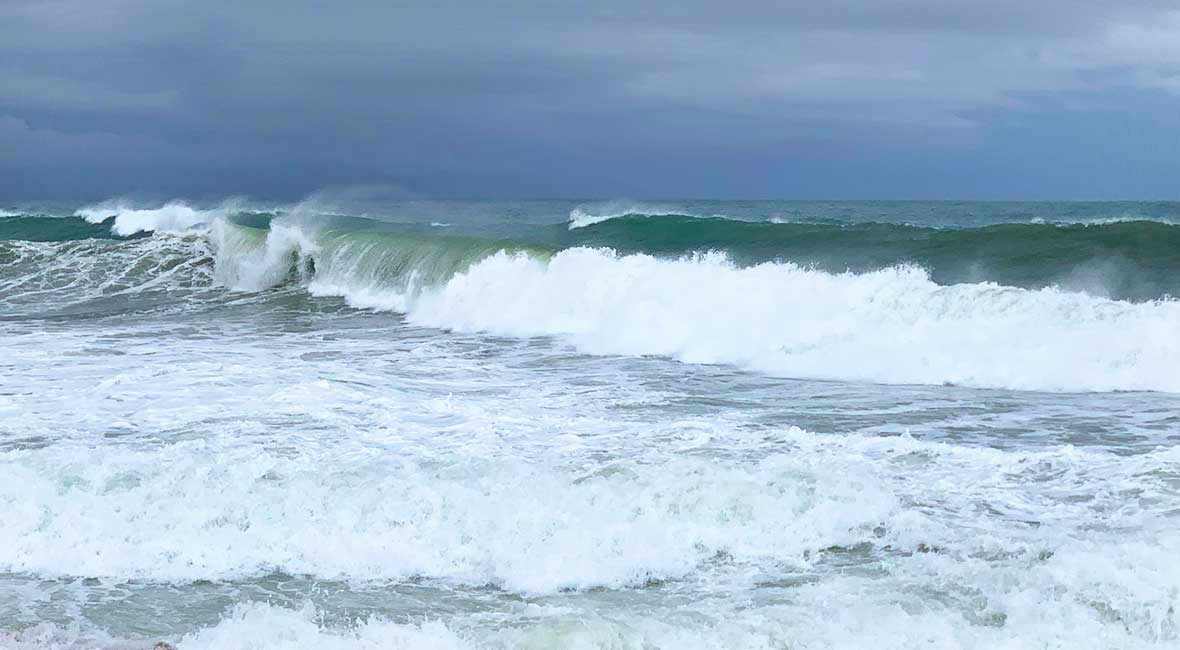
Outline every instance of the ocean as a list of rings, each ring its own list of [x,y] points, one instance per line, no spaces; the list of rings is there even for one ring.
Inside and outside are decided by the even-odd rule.
[[[285,205],[247,201],[4,205],[0,218],[0,648],[402,648],[791,648],[1180,648],[1180,293],[1180,203],[809,202],[335,201],[321,198]]]

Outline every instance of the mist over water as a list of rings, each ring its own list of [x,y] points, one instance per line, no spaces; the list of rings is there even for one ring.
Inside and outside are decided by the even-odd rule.
[[[6,206],[0,232],[0,648],[148,648],[161,639],[182,648],[535,648],[546,647],[657,648],[1168,648],[1180,643],[1180,518],[1180,231],[1180,205],[1167,203],[959,203],[495,202],[264,205],[238,199],[218,204],[109,202],[91,206]]]

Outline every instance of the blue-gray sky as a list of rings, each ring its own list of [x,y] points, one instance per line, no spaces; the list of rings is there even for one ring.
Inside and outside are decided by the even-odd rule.
[[[0,199],[81,198],[130,193],[196,197],[239,194],[289,198],[327,187],[377,184],[428,197],[968,198],[1180,198],[1180,2],[1072,0],[832,0],[821,2],[629,2],[443,2],[260,0],[0,0]]]

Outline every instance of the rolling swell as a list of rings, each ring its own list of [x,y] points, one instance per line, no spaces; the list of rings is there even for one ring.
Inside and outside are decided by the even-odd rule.
[[[1053,285],[1121,299],[1150,300],[1180,293],[1180,225],[1156,221],[1117,221],[1101,223],[1009,223],[976,228],[936,228],[884,223],[841,224],[756,222],[677,215],[644,215],[630,214],[569,230],[568,244],[608,247],[621,252],[677,255],[695,251],[722,250],[737,263],[747,265],[770,261],[787,261],[831,272],[866,272],[898,264],[913,264],[928,270],[932,281],[942,284],[987,281],[1027,288],[1040,288]]]
[[[116,217],[110,216],[100,221],[92,222],[80,217],[54,217],[38,215],[10,215],[0,217],[0,241],[25,241],[44,242],[71,241],[87,239],[125,239],[136,235],[118,235],[113,230]],[[138,236],[146,236],[146,233],[139,233]]]

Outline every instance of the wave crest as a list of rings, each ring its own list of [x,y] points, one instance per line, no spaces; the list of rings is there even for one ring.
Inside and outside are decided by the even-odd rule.
[[[115,200],[82,207],[73,214],[95,224],[101,223],[114,218],[111,228],[114,235],[127,236],[142,232],[180,232],[207,225],[243,210],[243,204],[239,201],[227,201],[214,208],[204,209],[196,208],[183,201],[177,200],[170,201],[159,207],[149,208],[140,208],[124,200]]]
[[[1180,360],[1180,303],[1169,301],[1135,304],[1051,289],[1031,291],[986,283],[939,286],[921,268],[901,266],[863,274],[831,274],[786,263],[767,263],[742,269],[718,253],[664,261],[647,255],[620,256],[605,250],[568,249],[545,261],[522,255],[499,254],[481,262],[409,304],[407,314],[412,322],[449,329],[519,336],[559,335],[587,353],[667,356],[691,363],[722,363],[790,377],[895,383],[944,384],[1036,390],[1180,390],[1180,379],[1172,370]]]

